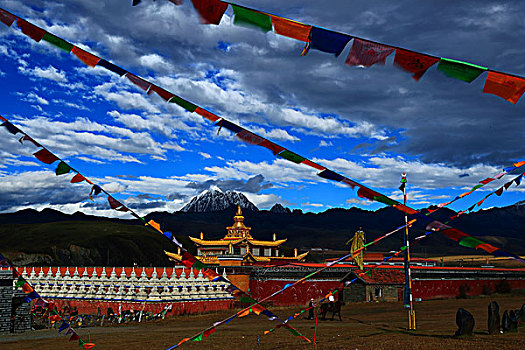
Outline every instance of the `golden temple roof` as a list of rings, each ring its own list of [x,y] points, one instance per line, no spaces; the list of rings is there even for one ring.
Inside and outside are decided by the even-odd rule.
[[[252,239],[252,236],[250,235],[251,227],[246,227],[244,224],[244,217],[242,214],[241,206],[238,204],[238,209],[236,214],[234,217],[234,224],[227,228],[228,232],[224,239],[239,238],[245,238]]]
[[[248,242],[252,245],[256,246],[277,247],[284,243],[288,239],[284,239],[273,241],[268,241],[256,240],[252,238],[228,239],[224,238],[219,240],[206,240],[193,237],[189,236],[190,240],[192,240],[195,244],[203,246],[229,246],[229,244],[235,245],[244,241]]]
[[[258,262],[269,262],[273,259],[286,260],[301,261],[310,253],[308,252],[291,257],[270,257],[254,256],[251,252],[247,252],[243,257],[243,260],[251,259]],[[218,256],[214,255],[210,256],[196,256],[197,259],[206,264],[219,264]],[[178,254],[173,253],[166,251],[163,252],[168,256],[170,260],[179,262],[182,260],[182,256]]]

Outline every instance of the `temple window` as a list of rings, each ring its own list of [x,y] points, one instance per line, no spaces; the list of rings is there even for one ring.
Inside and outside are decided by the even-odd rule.
[[[242,255],[246,254],[247,250],[246,247],[241,247],[240,250],[240,254]]]
[[[240,255],[241,253],[240,247],[234,247],[233,251],[235,255]]]
[[[259,248],[254,248],[256,247],[252,248],[253,255],[255,256],[259,256]]]

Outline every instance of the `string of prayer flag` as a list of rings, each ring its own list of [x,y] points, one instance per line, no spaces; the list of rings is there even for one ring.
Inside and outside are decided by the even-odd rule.
[[[251,8],[220,0],[192,0],[193,6],[198,13],[203,24],[213,24],[218,25],[229,5],[231,5],[234,13],[234,24],[252,27],[268,32],[273,30],[276,34],[302,41],[307,42],[301,56],[306,55],[310,48],[333,54],[337,57],[343,50],[349,41],[354,37],[354,42],[346,63],[352,66],[356,65],[368,67],[377,63],[384,64],[386,58],[395,50],[396,54],[393,64],[412,74],[413,80],[418,81],[431,66],[438,62],[438,70],[450,77],[470,83],[485,71],[489,71],[483,92],[495,95],[515,104],[525,92],[525,77],[513,75],[465,62],[429,55],[404,48],[380,43],[344,33],[337,32],[303,23]],[[10,27],[14,19],[13,15],[5,11],[0,13],[0,20]],[[177,4],[181,1],[169,0]],[[140,1],[134,0],[134,5]]]

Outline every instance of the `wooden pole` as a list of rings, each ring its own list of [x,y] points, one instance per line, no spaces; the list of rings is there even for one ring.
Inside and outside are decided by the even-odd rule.
[[[410,247],[408,227],[408,217],[405,213],[405,248],[406,246],[405,256],[406,285],[409,288],[405,288],[405,293],[407,293],[409,298],[408,323],[408,330],[416,330],[415,311],[413,305],[412,285],[410,263]],[[404,198],[404,205],[406,206],[407,202],[406,175],[404,172],[402,175],[403,190]]]
[[[315,323],[314,333],[313,342],[313,350],[315,350],[316,338],[317,325],[318,321],[318,317],[319,309],[317,309]]]

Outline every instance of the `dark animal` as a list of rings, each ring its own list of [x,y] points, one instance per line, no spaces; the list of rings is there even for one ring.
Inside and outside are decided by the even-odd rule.
[[[497,302],[496,301],[492,301],[488,306],[488,333],[491,334],[498,334],[500,331],[500,321],[499,306]]]
[[[341,307],[344,303],[342,301],[338,300],[333,303],[333,307],[331,309],[330,307],[330,303],[325,303],[320,305],[320,309],[321,317],[322,320],[326,320],[326,316],[327,312],[331,311],[332,313],[332,317],[331,319],[333,322],[335,314],[337,314],[339,318],[340,321],[342,321],[341,314]]]
[[[471,313],[466,310],[462,308],[459,308],[456,314],[456,323],[459,329],[455,332],[455,336],[473,335],[472,334],[472,333],[475,323],[474,318]]]

